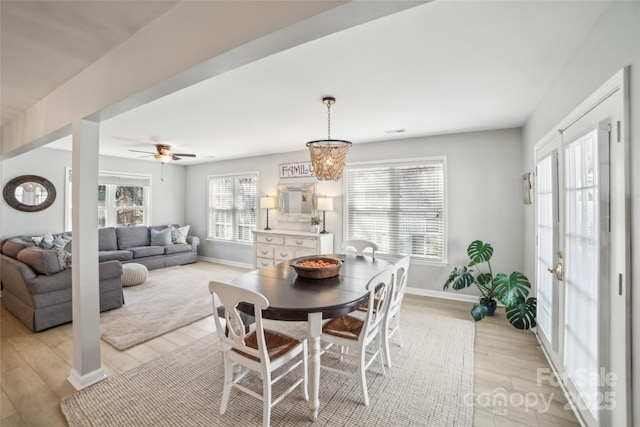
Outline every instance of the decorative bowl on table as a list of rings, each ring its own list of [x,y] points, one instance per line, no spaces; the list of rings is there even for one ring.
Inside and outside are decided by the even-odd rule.
[[[302,277],[312,279],[324,279],[337,276],[340,271],[342,263],[340,259],[329,257],[317,256],[298,258],[291,261],[291,265],[299,276]]]

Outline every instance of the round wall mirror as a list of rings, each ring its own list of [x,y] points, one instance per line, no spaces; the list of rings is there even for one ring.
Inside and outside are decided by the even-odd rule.
[[[14,178],[5,185],[3,193],[5,201],[13,208],[21,211],[30,212],[35,212],[43,210],[50,206],[55,201],[56,195],[56,191],[54,185],[48,180],[42,177],[33,175],[25,175]]]

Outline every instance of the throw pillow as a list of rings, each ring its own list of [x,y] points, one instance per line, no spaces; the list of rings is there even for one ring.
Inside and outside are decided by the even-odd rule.
[[[54,245],[54,240],[55,240],[51,232],[49,232],[41,236],[33,236],[32,238],[32,242],[39,247],[43,249],[51,249]]]
[[[65,248],[67,245],[71,240],[71,238],[64,235],[60,235],[56,236],[53,242],[53,246],[57,248]]]
[[[35,245],[31,242],[24,241],[18,238],[12,238],[14,239],[7,240],[2,247],[2,253],[13,258],[16,258],[18,253],[25,248],[34,246]]]
[[[57,251],[53,250],[46,250],[36,247],[31,247],[24,249],[18,253],[17,258],[20,261],[30,266],[34,270],[39,273],[47,275],[54,274],[66,268]]]
[[[187,243],[186,238],[187,240],[188,232],[189,234],[190,225],[186,225],[178,228],[171,226],[171,233],[172,241],[174,244]]]
[[[164,246],[172,244],[171,231],[170,227],[160,230],[150,229],[150,236],[151,240],[150,245],[153,246]]]

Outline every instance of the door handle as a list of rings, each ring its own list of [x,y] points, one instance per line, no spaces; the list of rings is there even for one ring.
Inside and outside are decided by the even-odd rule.
[[[547,269],[550,273],[555,274],[556,277],[558,281],[562,281],[563,279],[563,265],[559,262],[558,262],[554,269],[549,268]]]

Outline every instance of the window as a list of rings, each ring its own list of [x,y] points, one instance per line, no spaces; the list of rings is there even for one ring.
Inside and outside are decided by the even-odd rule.
[[[398,162],[382,164],[368,164],[348,166],[345,173],[346,196],[345,201],[345,239],[365,239],[375,242],[379,247],[379,252],[411,254],[416,259],[438,262],[446,262],[445,158],[439,157],[407,162]]]
[[[98,196],[97,205],[98,227],[145,225],[148,224],[149,212],[150,184],[152,178],[148,175],[139,175],[100,171],[98,179]],[[67,202],[66,229],[71,231],[71,207],[72,173],[71,169],[67,169]]]
[[[222,176],[209,176],[209,215],[208,238],[225,240],[246,243],[253,243],[253,237],[252,232],[256,227],[257,172],[236,175]]]

